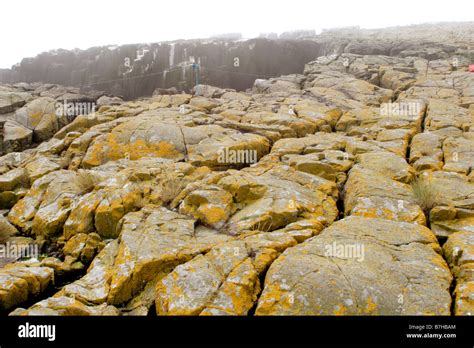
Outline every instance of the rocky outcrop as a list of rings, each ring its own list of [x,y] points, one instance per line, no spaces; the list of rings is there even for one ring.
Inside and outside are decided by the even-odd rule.
[[[73,120],[76,116],[94,113],[99,106],[120,104],[120,98],[116,99],[104,96],[104,93],[91,90],[83,93],[77,88],[60,86],[51,84],[31,83],[19,83],[14,85],[0,86],[0,154],[15,152],[19,152],[37,145],[52,138],[54,134]]]
[[[472,299],[472,288],[474,283],[473,270],[473,261],[474,243],[472,230],[467,232],[457,232],[452,234],[448,239],[443,248],[444,250],[444,254],[450,266],[456,281],[456,287],[454,291],[454,315],[473,315],[474,307],[474,302]]]
[[[158,315],[246,315],[253,308],[261,289],[260,277],[264,274],[268,267],[283,250],[297,244],[295,238],[285,232],[272,232],[270,233],[259,233],[225,243],[215,247],[205,255],[196,257],[191,261],[177,267],[168,275],[159,281],[156,287],[156,309]]]
[[[33,299],[43,292],[47,290],[54,280],[54,274],[53,270],[47,267],[39,267],[17,264],[10,264],[0,269],[0,310],[9,310],[13,307],[26,301]]]
[[[24,59],[17,67],[0,73],[0,82],[9,83],[41,81],[69,86],[83,86],[106,91],[111,94],[124,96],[127,100],[146,95],[151,95],[157,88],[166,89],[173,87],[189,92],[195,84],[198,74],[200,82],[221,87],[242,90],[251,87],[255,78],[280,75],[301,72],[306,62],[324,53],[322,46],[316,41],[291,39],[285,40],[251,39],[250,40],[214,39],[180,41],[146,44],[133,44],[122,46],[108,46],[92,48],[82,51],[57,50],[43,53],[33,58]],[[192,66],[193,62],[200,65],[199,72]],[[268,57],[280,57],[270,61]]]
[[[411,224],[394,222],[387,220],[356,217],[348,217],[338,222],[304,243],[285,252],[271,265],[265,280],[265,287],[256,310],[256,315],[425,315],[429,314],[446,315],[450,313],[451,297],[449,291],[451,275],[445,262],[439,253],[440,249],[435,237],[427,228]]]
[[[0,243],[36,244],[42,251],[37,259],[8,258],[0,267],[0,302],[2,310],[15,315],[472,315],[472,235],[474,231],[473,74],[467,71],[463,42],[455,41],[451,44],[420,41],[418,45],[373,40],[392,35],[389,29],[379,36],[370,31],[359,31],[360,39],[350,37],[326,43],[338,49],[325,56],[312,58],[300,73],[255,80],[251,91],[198,84],[191,95],[160,89],[152,96],[131,102],[103,96],[94,114],[80,115],[64,124],[58,119],[51,123],[47,108],[52,100],[88,100],[85,93],[54,86],[16,85],[33,97],[9,112],[7,123],[30,133],[36,146],[0,156]],[[334,38],[341,34],[325,32],[315,40]],[[452,57],[460,58],[454,67]]]
[[[306,63],[320,56],[334,57],[340,54],[381,55],[386,57],[379,61],[381,74],[374,76],[372,62],[368,59],[360,60],[349,68],[359,72],[366,70],[367,77],[382,81],[385,88],[391,80],[403,87],[412,80],[413,71],[423,67],[395,64],[390,57],[398,57],[413,61],[413,56],[428,60],[451,59],[456,58],[460,66],[468,63],[473,59],[469,40],[474,34],[474,25],[469,22],[460,24],[452,23],[430,24],[372,30],[354,28],[327,30],[316,36],[313,30],[282,33],[279,37],[275,35],[264,35],[258,39],[243,40],[232,35],[207,39],[118,46],[106,46],[74,51],[58,50],[42,53],[33,58],[26,58],[10,70],[0,71],[0,82],[9,83],[42,81],[70,86],[81,86],[96,88],[130,99],[152,94],[156,89],[167,89],[172,87],[189,92],[197,82],[225,88],[244,90],[252,86],[255,79],[302,73]],[[199,70],[192,64],[199,64]],[[391,85],[395,91],[398,86]],[[283,89],[285,84],[278,83]],[[345,70],[345,65],[340,65]]]

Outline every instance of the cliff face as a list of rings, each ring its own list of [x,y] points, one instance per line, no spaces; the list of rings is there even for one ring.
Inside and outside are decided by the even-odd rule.
[[[474,23],[423,25],[372,30],[366,30],[355,28],[324,31],[320,36],[310,32],[285,33],[274,39],[261,38],[248,40],[215,39],[178,41],[174,42],[95,47],[84,50],[58,50],[42,53],[33,58],[26,58],[11,69],[0,70],[0,82],[6,83],[29,82],[41,82],[103,90],[108,93],[131,99],[152,94],[156,88],[176,87],[183,91],[189,91],[197,81],[195,74],[200,74],[198,82],[238,90],[244,90],[251,87],[255,79],[272,77],[295,73],[302,73],[305,63],[323,55],[349,53],[366,55],[415,56],[430,60],[445,59],[453,55],[469,56],[474,59],[471,48],[474,35]],[[196,71],[192,66],[193,61],[200,64],[200,72]]]
[[[8,83],[41,81],[69,86],[86,86],[101,90],[130,99],[146,95],[151,95],[156,88],[168,88],[173,86],[186,91],[193,88],[197,72],[192,66],[192,62],[200,63],[199,80],[209,84],[241,90],[251,87],[255,78],[302,72],[305,63],[324,53],[320,43],[308,41],[255,39],[246,41],[211,40],[207,41],[188,41],[169,43],[137,44],[121,46],[94,47],[83,51],[72,51],[60,50],[41,54],[34,58],[25,59],[13,70],[0,72],[0,79],[4,82]]]

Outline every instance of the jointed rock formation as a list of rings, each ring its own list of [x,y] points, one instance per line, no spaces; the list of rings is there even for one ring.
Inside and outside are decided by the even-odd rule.
[[[0,309],[11,315],[473,315],[474,270],[474,74],[467,72],[473,36],[463,36],[452,44],[425,42],[421,29],[418,48],[388,49],[384,44],[376,45],[366,37],[350,38],[343,51],[355,46],[360,54],[339,52],[316,57],[298,74],[256,80],[251,91],[243,92],[199,84],[191,94],[158,91],[154,96],[128,102],[92,91],[78,97],[80,91],[59,86],[23,84],[0,88],[0,108],[4,122],[2,143],[5,154],[0,161],[0,241],[10,246],[37,245],[40,257],[12,261],[0,269]],[[48,107],[61,99],[95,102],[95,112],[63,119]],[[438,41],[447,40],[442,31]]]

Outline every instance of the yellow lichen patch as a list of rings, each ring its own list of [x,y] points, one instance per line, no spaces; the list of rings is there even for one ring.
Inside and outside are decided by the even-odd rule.
[[[102,236],[107,238],[116,237],[116,227],[119,220],[125,215],[126,211],[123,205],[121,197],[110,197],[110,198],[102,200],[95,210],[95,227],[98,233]]]
[[[379,209],[377,208],[370,208],[366,209],[359,209],[353,212],[352,215],[365,217],[366,218],[376,218],[380,216],[379,212],[378,214]]]
[[[342,305],[337,305],[333,312],[334,315],[339,316],[345,315],[347,310],[345,306],[341,304]]]
[[[126,192],[121,196],[122,200],[122,203],[126,211],[130,211],[134,209],[135,208],[140,208],[139,204],[142,199],[142,197],[141,193],[137,190],[133,190],[133,191]]]
[[[380,218],[398,221],[414,222],[422,225],[426,225],[426,219],[424,215],[420,211],[418,215],[414,213],[403,214],[399,212],[383,207],[357,207],[352,211],[351,215],[357,216],[361,216],[367,218]]]
[[[366,314],[370,314],[374,313],[377,309],[378,308],[377,304],[373,301],[372,297],[369,296],[367,299],[367,304],[364,310],[365,315]]]
[[[279,283],[272,283],[270,284],[265,284],[265,299],[259,301],[258,306],[256,311],[256,315],[269,315],[275,311],[275,307],[280,307],[278,308],[284,307],[288,308],[290,305],[289,300],[287,295],[285,298],[286,291],[282,290]]]
[[[89,233],[94,231],[94,213],[97,207],[102,199],[102,195],[97,196],[95,193],[89,193],[80,198],[80,203],[75,206],[71,212],[64,226],[64,235],[66,239],[70,239],[73,235],[81,233]]]
[[[185,198],[180,208],[180,212],[191,215],[200,220],[203,224],[217,229],[222,227],[233,212],[235,208],[233,202],[232,195],[226,191],[213,186],[208,186],[201,190],[194,190]]]
[[[30,127],[35,128],[40,122],[43,116],[43,112],[39,111],[40,112],[35,112],[30,115],[29,119]]]
[[[251,283],[246,286],[235,284],[230,283],[228,286],[229,290],[225,289],[230,297],[231,299],[235,315],[247,315],[248,311],[253,307],[254,303],[257,299],[257,295],[260,291],[260,283],[255,272],[251,282]]]
[[[171,289],[167,288],[162,282],[158,282],[156,288],[157,297],[155,302],[157,315],[169,315],[169,297],[165,296],[160,296],[159,293],[164,293],[169,290],[173,296],[179,297],[183,296],[183,291],[181,287],[175,284],[174,283]],[[188,313],[172,313],[175,315],[194,315],[190,312]],[[172,276],[177,280],[177,274],[173,273],[172,272]],[[199,313],[199,312],[193,314],[195,315]]]
[[[155,144],[155,143],[150,144],[145,142],[143,139],[139,139],[134,142],[130,144],[125,146],[125,152],[129,154],[129,158],[132,160],[136,160],[140,158],[149,156],[154,157],[165,158],[172,159],[180,156],[180,152],[178,152],[173,144],[163,141],[161,141]]]
[[[228,276],[226,280],[219,290],[213,300],[201,314],[204,315],[225,313],[227,315],[246,315],[253,306],[257,298],[257,294],[260,292],[260,288],[258,274],[254,268],[250,259],[248,258],[234,269]]]
[[[262,272],[277,258],[279,254],[276,250],[268,248],[267,248],[258,253],[258,254],[253,261],[254,266],[257,271],[257,272],[261,273]],[[287,247],[294,246],[292,245],[288,245]]]
[[[474,281],[469,282],[464,282],[457,285],[454,292],[455,296],[455,300],[454,313],[456,315],[474,315],[474,300],[472,299],[472,295],[474,292]]]
[[[203,221],[205,223],[212,225],[226,218],[227,213],[226,215],[225,209],[222,208],[209,205],[206,205],[199,208],[200,216],[199,216]]]
[[[222,291],[230,298],[232,305],[232,313],[235,315],[246,315],[253,306],[254,302],[256,299],[256,293],[258,293],[260,289],[257,278],[255,276],[252,286],[244,286],[240,284],[226,283]]]
[[[111,133],[104,136],[100,137],[90,146],[82,163],[83,167],[92,167],[100,165],[109,161],[113,161],[125,158],[132,160],[137,160],[143,157],[154,157],[170,159],[176,159],[181,157],[182,155],[173,144],[165,141],[160,141],[156,143],[151,143],[147,142],[143,139],[137,139],[130,143],[125,143],[119,139],[116,133]]]

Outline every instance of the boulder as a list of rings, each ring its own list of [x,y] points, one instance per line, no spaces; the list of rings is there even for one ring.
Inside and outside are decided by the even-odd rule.
[[[210,249],[213,244],[225,241],[228,237],[221,235],[215,231],[204,228],[194,228],[194,220],[164,208],[146,208],[136,212],[127,214],[123,219],[117,256],[114,263],[107,303],[117,305],[128,301],[145,287],[146,283],[160,276],[164,276],[177,266]]]
[[[250,170],[248,174],[244,172],[237,172],[224,177],[218,181],[217,185],[232,194],[234,202],[241,207],[227,222],[225,229],[229,234],[236,235],[248,230],[268,232],[281,228],[300,219],[314,219],[323,224],[330,224],[337,216],[337,207],[333,198],[316,189],[307,182],[307,187],[302,184],[280,176],[276,172],[268,171],[257,176]],[[255,174],[260,174],[256,167]]]
[[[56,237],[62,233],[62,228],[70,212],[74,202],[80,195],[84,193],[84,182],[80,179],[80,175],[72,171],[60,170],[48,174],[35,181],[24,198],[17,203],[12,209],[7,218],[24,233],[31,233],[37,236],[41,236],[47,239]]]
[[[103,106],[107,106],[120,105],[124,102],[121,97],[117,97],[101,96],[97,101],[97,107],[99,108]]]
[[[22,92],[12,89],[8,89],[0,86],[0,114],[6,114],[12,112],[17,108],[23,106],[26,102],[32,98],[31,94],[26,92]]]
[[[2,244],[7,241],[10,237],[12,237],[18,233],[17,229],[12,225],[9,222],[3,215],[0,215],[0,244]]]
[[[0,176],[0,208],[9,209],[15,205],[15,203],[25,195],[29,186],[29,181],[27,171],[23,168],[15,168]]]
[[[474,136],[469,137],[466,132],[463,136],[457,137],[448,137],[443,143],[444,163],[443,170],[446,171],[455,172],[467,175],[474,169]],[[473,124],[474,126],[474,119]]]
[[[245,134],[213,125],[201,125],[192,127],[181,125],[175,122],[161,121],[154,117],[143,116],[127,120],[113,128],[110,133],[99,135],[89,144],[81,165],[87,168],[100,165],[107,162],[124,158],[134,160],[144,157],[152,157],[168,159],[178,161],[186,158],[195,165],[221,168],[240,167],[251,164],[250,159],[257,160],[269,151],[270,144],[266,138],[253,134]],[[238,160],[236,156],[242,152],[244,159]]]
[[[386,176],[375,170],[371,169],[362,168],[357,164],[350,172],[345,188],[344,205],[345,215],[352,215],[362,216],[370,218],[382,218],[391,220],[412,222],[424,225],[426,221],[425,215],[416,200],[411,186],[394,180],[388,176]]]
[[[46,290],[49,286],[53,284],[54,278],[54,273],[52,269],[45,267],[30,267],[14,263],[6,266],[0,270],[0,310],[8,310],[24,302],[33,298]]]
[[[89,306],[73,298],[62,296],[52,297],[37,303],[27,309],[19,308],[9,314],[12,316],[116,316],[120,313],[117,308],[105,304],[97,306]]]
[[[443,245],[444,255],[450,267],[456,282],[456,286],[454,290],[454,315],[474,315],[474,300],[472,299],[472,295],[474,284],[474,233],[470,232],[457,232],[450,235],[445,244]]]
[[[253,91],[257,93],[271,94],[288,96],[294,94],[302,94],[301,85],[304,80],[304,75],[288,75],[275,78],[271,78],[267,80],[261,79],[256,79],[253,86]]]
[[[158,282],[156,290],[156,310],[158,315],[246,315],[253,306],[261,289],[260,278],[274,259],[285,249],[297,244],[296,240],[282,232],[256,234],[237,240],[228,242],[214,247],[205,255],[199,255],[190,261],[177,267],[169,274]]]
[[[78,300],[85,304],[94,304],[98,305],[106,302],[109,291],[109,287],[112,275],[113,266],[118,249],[118,242],[115,240],[108,243],[96,257],[89,267],[85,276],[67,285],[57,294],[54,296],[63,295]]]
[[[357,79],[345,73],[334,71],[329,71],[318,74],[308,74],[304,83],[304,88],[309,90],[310,93],[316,97],[321,97],[327,100],[333,105],[342,107],[345,109],[351,109],[359,103],[368,106],[380,106],[381,103],[389,102],[393,96],[393,90],[382,88],[365,81]]]
[[[231,90],[227,90],[212,86],[208,85],[203,85],[202,84],[194,86],[193,90],[193,94],[196,96],[201,96],[207,98],[218,98],[222,97],[222,95]]]
[[[32,143],[33,139],[33,131],[25,127],[20,124],[13,121],[5,121],[3,131],[4,132],[3,141],[3,148],[4,152],[9,152],[22,151],[29,147]]]
[[[446,263],[439,253],[440,247],[434,235],[425,227],[414,224],[378,219],[372,219],[353,216],[337,222],[316,236],[297,246],[287,249],[270,267],[265,279],[264,288],[257,305],[256,315],[446,315],[450,314],[451,298],[449,290],[452,277]]]
[[[67,120],[66,115],[57,112],[56,101],[51,98],[40,97],[30,102],[20,109],[15,112],[14,120],[33,131],[33,140],[36,142],[41,142],[49,139],[62,127],[67,124]]]
[[[86,265],[90,264],[96,255],[104,246],[99,235],[96,233],[91,233],[87,235],[82,233],[74,235],[71,239],[70,238],[64,246],[63,251],[64,255],[72,257]]]

